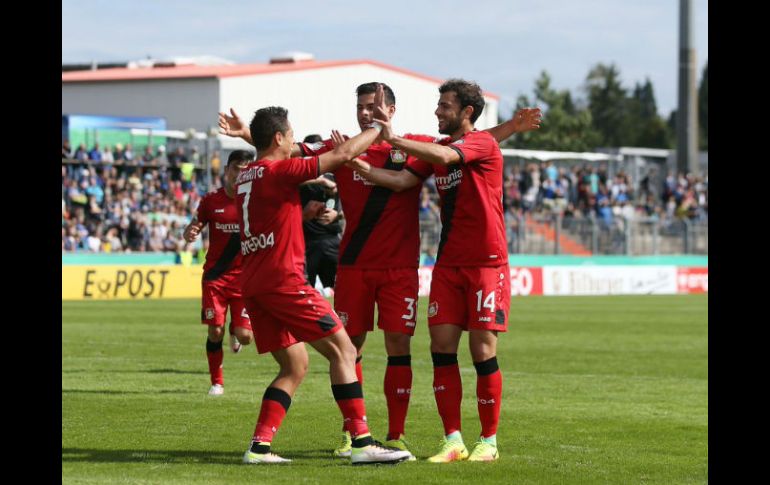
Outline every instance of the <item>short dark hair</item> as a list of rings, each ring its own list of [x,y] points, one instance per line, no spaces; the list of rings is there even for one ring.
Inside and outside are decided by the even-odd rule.
[[[318,134],[311,134],[307,136],[303,139],[303,143],[316,143],[321,141],[324,139]]]
[[[227,167],[234,163],[245,162],[251,162],[254,160],[254,156],[253,152],[246,150],[235,150],[229,154],[226,166]]]
[[[473,112],[470,119],[473,124],[481,114],[485,105],[485,101],[480,87],[478,84],[460,79],[449,79],[438,88],[441,94],[448,92],[454,92],[459,100],[462,109],[468,106],[473,107]]]
[[[358,86],[356,91],[356,95],[359,96],[366,94],[371,94],[375,93],[378,84],[382,84],[384,91],[384,96],[386,105],[395,105],[396,101],[395,96],[393,91],[387,84],[374,82],[369,82]]]
[[[257,150],[264,150],[270,147],[273,136],[277,131],[286,134],[289,128],[288,117],[288,111],[282,107],[271,106],[257,110],[254,115],[250,123],[249,127],[253,143]]]

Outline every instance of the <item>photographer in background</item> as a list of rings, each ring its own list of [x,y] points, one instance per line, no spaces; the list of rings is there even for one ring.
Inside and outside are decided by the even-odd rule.
[[[308,282],[311,286],[315,286],[316,276],[320,277],[322,284],[324,288],[333,288],[336,274],[340,239],[343,228],[341,223],[343,216],[336,185],[333,174],[325,174],[310,182],[300,186],[300,196],[303,209],[303,229],[306,246],[306,274]],[[309,135],[302,142],[307,143],[313,143],[323,140],[319,135]]]

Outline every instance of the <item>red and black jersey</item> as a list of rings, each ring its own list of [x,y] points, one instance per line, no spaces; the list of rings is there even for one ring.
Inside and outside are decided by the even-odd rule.
[[[224,187],[216,191],[205,195],[200,201],[197,211],[197,220],[209,226],[209,248],[207,252],[204,267],[203,279],[208,281],[217,279],[224,275],[238,275],[241,270],[241,264],[239,226],[239,220],[235,200],[227,196]]]
[[[334,172],[343,210],[345,214],[346,224],[339,250],[339,265],[367,269],[378,269],[408,267],[417,267],[419,263],[419,206],[420,184],[401,192],[396,192],[369,182],[347,166],[342,166]],[[424,169],[425,162],[419,161],[385,142],[370,145],[359,157],[375,167],[398,171],[404,169],[407,163]],[[331,140],[309,144],[298,144],[305,155],[319,155],[334,149]],[[430,142],[435,138],[419,135],[405,135],[406,138]]]
[[[304,273],[305,259],[305,246],[302,222],[302,209],[298,187],[301,183],[319,176],[319,157],[308,157],[279,160],[260,160],[251,163],[241,170],[236,181],[236,202],[240,223],[240,248],[243,256],[241,282],[243,297],[249,297],[260,293],[273,292],[282,288],[295,288],[306,284]]]
[[[449,147],[460,155],[460,163],[445,165],[411,165],[407,168],[425,179],[433,172],[441,201],[441,214],[442,228],[436,264],[444,266],[498,266],[507,263],[508,259],[502,200],[503,176],[503,158],[497,142],[489,132],[473,130],[453,142],[449,137],[436,142]]]

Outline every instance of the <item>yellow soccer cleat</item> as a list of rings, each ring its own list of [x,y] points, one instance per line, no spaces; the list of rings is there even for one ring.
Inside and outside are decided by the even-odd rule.
[[[435,455],[428,458],[427,462],[438,463],[449,463],[449,462],[465,460],[469,456],[468,451],[461,439],[456,439],[448,440],[445,438],[441,440],[442,446],[440,451]]]
[[[494,461],[499,458],[499,454],[496,446],[482,441],[476,443],[474,448],[467,461],[472,461],[476,462],[478,461],[485,462]]]
[[[343,434],[342,440],[339,446],[333,451],[333,455],[337,457],[351,457],[352,442],[350,433],[346,430]]]

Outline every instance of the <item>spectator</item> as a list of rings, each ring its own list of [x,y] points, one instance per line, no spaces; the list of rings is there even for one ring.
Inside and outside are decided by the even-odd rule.
[[[221,159],[220,158],[219,151],[214,151],[210,163],[212,180],[217,180],[220,176]]]
[[[88,153],[88,158],[93,161],[97,162],[101,162],[102,158],[102,152],[99,147],[99,143],[97,142],[96,142],[93,147]]]

